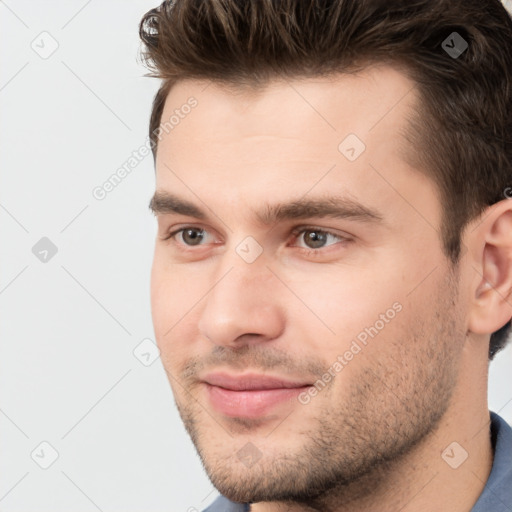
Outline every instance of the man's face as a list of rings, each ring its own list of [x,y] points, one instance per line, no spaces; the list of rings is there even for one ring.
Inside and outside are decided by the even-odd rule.
[[[163,136],[158,148],[156,190],[193,204],[203,217],[188,209],[175,214],[161,202],[151,282],[152,312],[156,338],[181,417],[199,453],[209,477],[222,494],[236,501],[292,500],[319,495],[333,487],[356,481],[411,449],[436,427],[457,384],[458,362],[466,331],[455,275],[451,274],[440,244],[441,207],[434,184],[405,162],[399,149],[406,144],[400,133],[417,97],[412,83],[397,71],[383,66],[370,68],[357,75],[339,75],[335,80],[319,79],[273,83],[258,95],[228,93],[214,83],[195,81],[179,82],[169,93],[161,122],[168,120],[177,110],[187,113]],[[245,391],[226,390],[214,385],[214,376],[272,376],[301,388],[262,390],[262,380],[250,381],[261,391],[248,390],[247,381],[237,381]],[[344,215],[321,215],[317,205],[344,208]],[[197,102],[194,108],[181,109],[192,95]],[[167,241],[162,239],[178,229],[185,229]],[[299,208],[310,201],[310,209]]]

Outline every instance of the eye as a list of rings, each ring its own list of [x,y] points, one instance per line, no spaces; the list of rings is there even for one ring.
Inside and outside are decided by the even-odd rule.
[[[178,235],[180,235],[182,243],[187,246],[191,246],[191,247],[200,245],[203,240],[205,239],[207,232],[203,229],[196,227],[188,226],[183,228],[176,230],[170,233],[162,240],[168,240],[174,238]]]
[[[301,227],[294,230],[292,233],[299,241],[301,238],[305,245],[306,246],[298,246],[303,249],[310,250],[309,252],[315,252],[319,249],[333,245],[341,241],[349,241],[348,237],[343,236],[324,230],[313,227]],[[333,243],[328,243],[330,241]]]
[[[315,227],[306,227],[302,226],[295,229],[291,232],[295,242],[302,239],[302,244],[292,245],[298,248],[303,253],[307,255],[319,255],[324,253],[323,248],[343,242],[349,242],[351,238],[322,229]],[[196,226],[186,226],[171,232],[161,240],[173,240],[174,244],[181,245],[186,251],[186,248],[191,248],[207,244],[209,237],[213,238],[211,234],[206,230]]]

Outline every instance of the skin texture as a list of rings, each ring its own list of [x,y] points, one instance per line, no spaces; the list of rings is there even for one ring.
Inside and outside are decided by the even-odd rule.
[[[442,211],[434,184],[404,161],[401,131],[417,99],[413,83],[390,66],[373,66],[356,75],[274,82],[261,92],[232,92],[214,83],[195,80],[179,81],[168,95],[162,121],[194,95],[198,105],[168,133],[162,134],[157,156],[156,190],[171,192],[205,210],[207,219],[166,213],[159,215],[151,282],[152,312],[156,338],[180,414],[214,486],[232,501],[253,502],[252,511],[431,511],[436,510],[469,511],[482,491],[492,466],[492,450],[488,434],[487,381],[489,335],[512,317],[512,206],[507,199],[491,207],[464,231],[462,261],[453,270],[442,251],[439,232]],[[330,382],[305,404],[294,399],[273,408],[271,413],[255,419],[227,417],[213,408],[201,379],[211,370],[240,375],[252,372],[313,383],[331,368]],[[318,218],[281,221],[269,227],[258,223],[255,214],[276,203],[334,195],[344,195],[378,211],[384,222],[376,225],[351,219]],[[374,325],[384,315],[388,322],[337,372],[332,366],[364,329]],[[355,161],[349,161],[337,147],[350,132],[357,135],[367,147]],[[346,239],[328,236],[323,245],[308,245],[306,232],[291,234],[296,227],[323,229]],[[235,250],[248,236],[256,240],[263,252],[249,264]],[[182,233],[163,241],[170,232],[188,227],[206,230],[199,246]],[[453,441],[458,444],[448,458],[441,456]],[[463,459],[464,450],[469,456],[455,469],[446,463]],[[395,303],[397,309],[391,320],[386,316]],[[239,455],[250,451],[252,464]]]

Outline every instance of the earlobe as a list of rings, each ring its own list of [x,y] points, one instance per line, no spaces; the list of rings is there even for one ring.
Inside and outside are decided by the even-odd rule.
[[[480,334],[491,334],[505,325],[512,318],[512,201],[507,199],[493,206],[492,212],[480,226],[475,236],[481,239],[478,245],[481,249],[478,268],[474,267],[479,276],[478,283],[474,293],[470,312],[468,329],[472,332]]]

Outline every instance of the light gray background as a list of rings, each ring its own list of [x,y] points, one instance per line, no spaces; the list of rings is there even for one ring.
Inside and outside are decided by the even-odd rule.
[[[217,496],[182,425],[160,359],[147,366],[132,353],[143,340],[154,340],[150,309],[149,280],[156,223],[147,206],[155,186],[152,156],[148,154],[104,200],[95,199],[91,191],[105,182],[146,140],[151,103],[159,81],[142,76],[147,71],[136,61],[139,22],[143,14],[158,3],[152,1],[84,0],[42,2],[10,0],[0,3],[0,147],[2,179],[0,188],[1,254],[0,277],[0,512],[189,511],[202,510]],[[489,406],[512,423],[512,347],[506,348],[490,366]],[[31,249],[45,236],[57,247],[57,254],[42,263]],[[40,443],[49,443],[59,456],[47,470],[40,467],[52,463],[52,448]],[[143,345],[138,353],[147,353],[152,345]],[[59,47],[48,57],[53,44]]]

